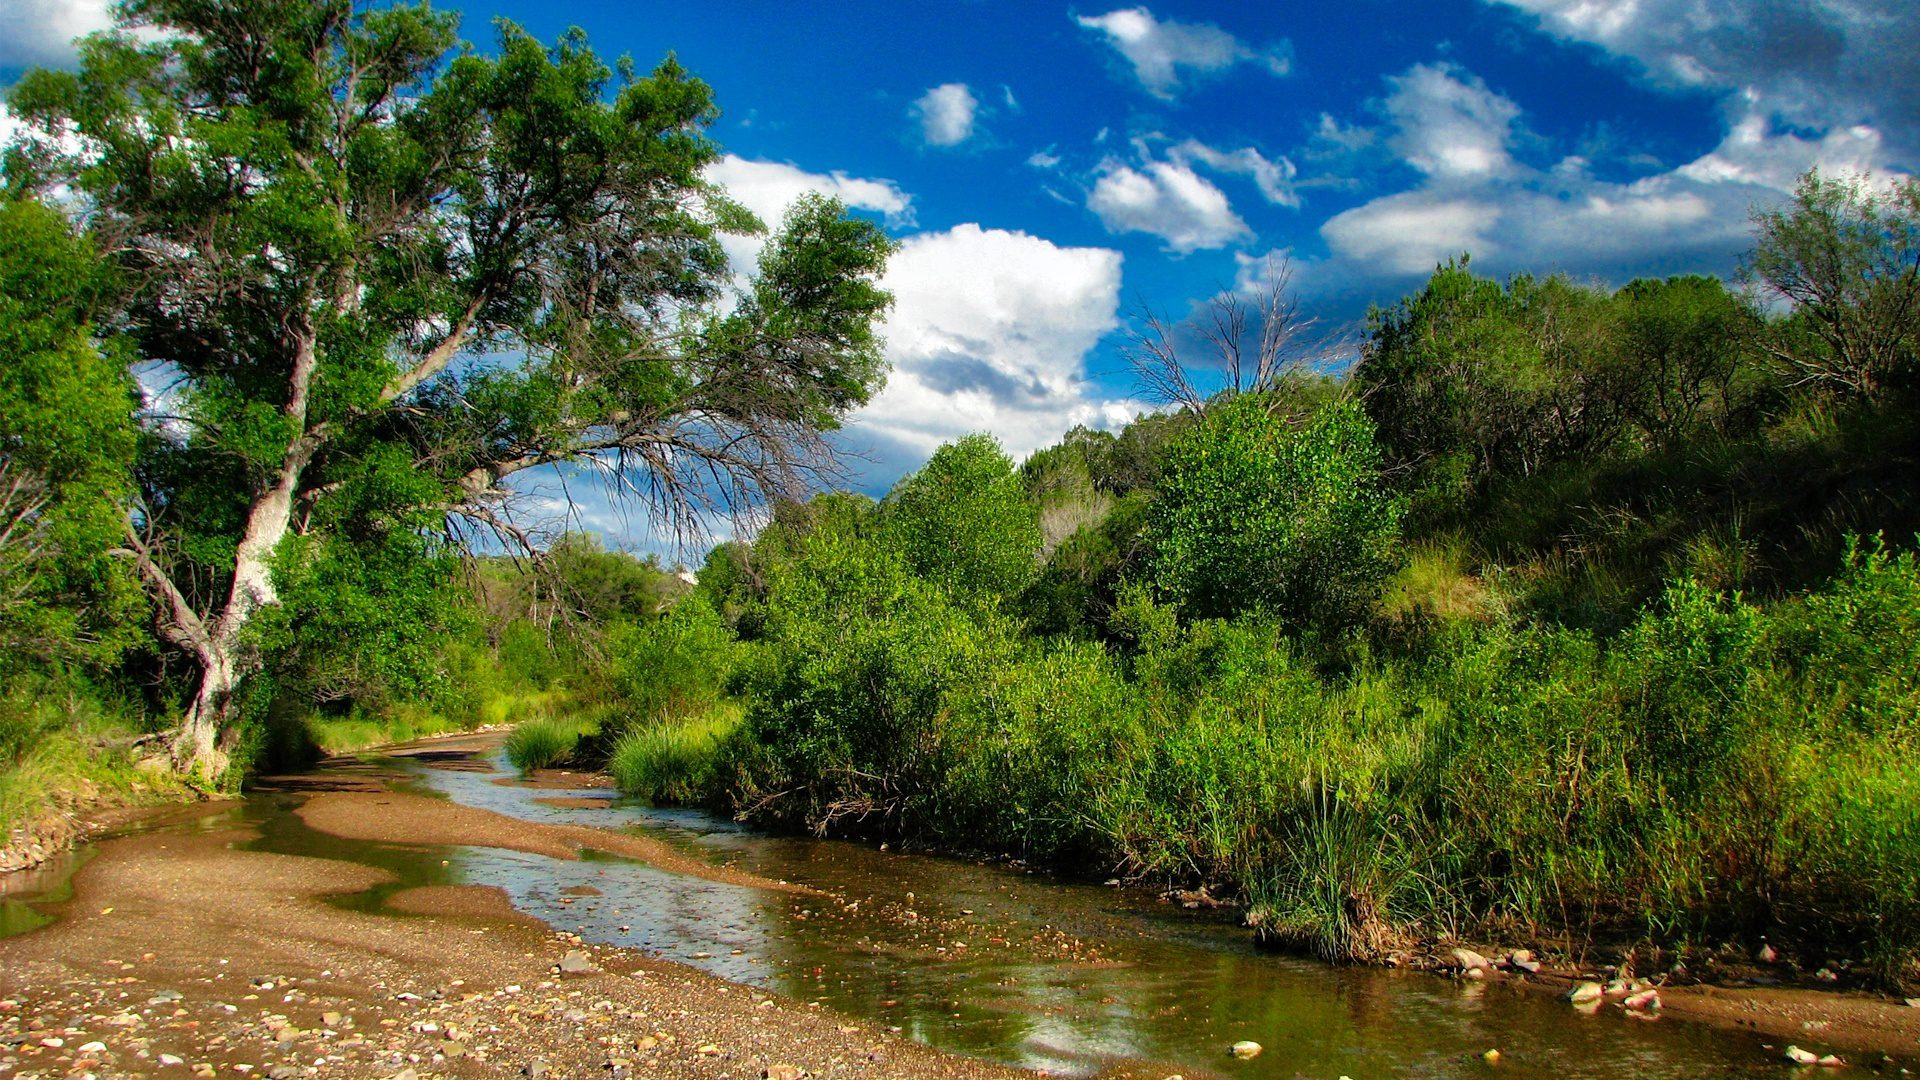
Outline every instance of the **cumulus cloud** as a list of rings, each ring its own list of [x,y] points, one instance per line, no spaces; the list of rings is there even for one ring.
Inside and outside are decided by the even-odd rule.
[[[75,38],[110,27],[110,0],[7,0],[0,4],[0,68],[35,66],[68,66],[77,58],[72,43]]]
[[[892,371],[885,389],[842,431],[842,442],[867,459],[863,479],[869,488],[882,488],[921,463],[941,443],[977,430],[993,433],[1017,457],[1054,441],[1074,423],[1113,427],[1141,411],[1140,403],[1107,397],[1085,374],[1086,355],[1117,323],[1122,256],[1111,249],[1059,246],[1041,237],[968,223],[947,230],[908,235],[890,261],[883,285],[895,298],[882,330]],[[711,167],[707,176],[764,219],[776,223],[791,202],[808,190],[838,196],[853,206],[882,214],[895,230],[913,226],[912,197],[891,181],[808,172],[794,165],[728,157]],[[759,245],[736,252],[737,238],[725,241],[737,269],[751,267]]]
[[[1388,145],[1419,171],[1438,177],[1486,177],[1506,174],[1514,167],[1509,151],[1513,126],[1521,111],[1513,102],[1489,89],[1484,82],[1452,65],[1419,65],[1388,80],[1392,90],[1385,102],[1385,112],[1396,129]]]
[[[955,82],[940,85],[927,90],[911,107],[910,112],[920,123],[923,140],[929,145],[943,147],[957,146],[973,136],[979,102],[967,84]]]
[[[1130,66],[1142,86],[1156,97],[1171,101],[1183,87],[1184,76],[1218,74],[1243,63],[1255,64],[1280,77],[1291,70],[1291,45],[1284,41],[1262,49],[1252,48],[1217,26],[1157,19],[1145,6],[1115,10],[1104,15],[1075,17],[1081,27],[1099,32]]]
[[[1139,169],[1110,157],[1101,166],[1086,203],[1110,232],[1142,232],[1161,237],[1169,251],[1184,254],[1197,250],[1219,248],[1250,237],[1252,231],[1233,209],[1225,194],[1209,180],[1197,174],[1187,162],[1175,159],[1143,161]]]
[[[1150,144],[1161,136],[1148,136],[1134,142],[1137,160],[1131,163],[1110,155],[1098,166],[1086,203],[1111,233],[1141,232],[1160,237],[1170,251],[1183,254],[1197,250],[1221,248],[1252,237],[1251,230],[1233,208],[1225,192],[1197,171],[1200,167],[1216,173],[1249,177],[1267,203],[1297,208],[1301,202],[1294,188],[1295,166],[1286,157],[1269,158],[1254,146],[1224,151],[1189,138],[1157,157]]]
[[[1086,377],[1085,357],[1117,324],[1122,256],[1109,249],[1059,246],[1041,237],[968,223],[948,230],[908,237],[891,260],[884,284],[896,297],[884,329],[892,371],[886,388],[857,416],[848,434],[881,442],[883,481],[916,467],[938,444],[974,431],[990,431],[1017,457],[1053,442],[1074,423],[1106,427],[1125,422],[1143,408],[1139,402],[1108,397]]]
[[[1744,4],[1710,0],[1646,0],[1615,4],[1584,0],[1495,0],[1531,14],[1545,31],[1565,39],[1593,45],[1624,60],[1656,86],[1729,92],[1736,120],[1749,112],[1767,123],[1777,119],[1795,127],[1825,131],[1868,125],[1883,133],[1890,150],[1910,166],[1920,150],[1920,9],[1909,0],[1761,0]]]

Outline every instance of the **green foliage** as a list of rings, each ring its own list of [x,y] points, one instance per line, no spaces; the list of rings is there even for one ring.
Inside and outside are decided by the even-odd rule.
[[[641,623],[616,626],[607,635],[605,647],[614,687],[624,708],[637,724],[651,724],[704,710],[717,704],[725,693],[738,650],[731,633],[703,594],[695,593],[677,603],[663,615]]]
[[[77,661],[104,666],[141,638],[137,623],[138,588],[125,562],[109,552],[123,544],[135,446],[133,383],[113,342],[103,354],[92,324],[111,291],[111,276],[88,244],[74,236],[57,213],[31,200],[0,200],[0,374],[0,678],[27,666]]]
[[[1215,404],[1191,433],[1171,445],[1149,523],[1153,580],[1193,618],[1252,611],[1270,612],[1298,626],[1339,624],[1367,604],[1394,563],[1402,507],[1383,488],[1371,423],[1355,402],[1336,400],[1296,425],[1270,411],[1263,397],[1243,396]]]
[[[1802,379],[1842,392],[1873,397],[1890,388],[1911,388],[1920,369],[1920,276],[1915,273],[1920,255],[1920,182],[1911,178],[1888,185],[1863,176],[1825,177],[1815,170],[1803,176],[1787,208],[1755,211],[1756,243],[1744,271],[1770,293],[1794,305],[1795,316],[1773,342],[1773,353]]]
[[[538,716],[519,723],[505,740],[504,749],[509,761],[524,774],[566,763],[573,754],[583,734],[579,724],[573,720],[547,716]]]
[[[124,30],[85,39],[77,71],[28,71],[7,96],[20,133],[7,151],[6,178],[13,195],[59,191],[113,242],[117,287],[101,306],[126,333],[121,363],[162,363],[177,392],[179,423],[155,428],[138,463],[153,551],[139,564],[166,639],[200,684],[167,688],[187,705],[176,751],[182,767],[222,768],[216,741],[232,742],[241,681],[287,659],[279,649],[368,636],[346,667],[366,669],[393,648],[383,679],[399,678],[414,658],[402,628],[432,587],[398,561],[445,565],[427,533],[461,543],[515,533],[494,511],[513,473],[561,462],[590,462],[684,527],[702,509],[752,507],[794,489],[833,449],[820,438],[880,385],[884,367],[873,325],[890,300],[877,284],[892,245],[879,227],[825,198],[802,199],[768,243],[746,296],[736,299],[720,234],[765,229],[704,177],[721,152],[706,134],[717,113],[710,90],[669,56],[648,74],[600,60],[577,29],[548,45],[501,21],[492,55],[458,44],[455,17],[422,4],[363,9],[346,0],[265,0],[236,9],[189,0],[138,0],[116,10]],[[574,547],[558,553],[583,605],[646,606],[645,577]],[[119,409],[130,383],[121,369],[114,393],[95,394],[92,411]],[[261,629],[252,620],[285,601],[295,606]],[[55,343],[68,352],[86,345],[80,328]],[[68,303],[34,279],[27,295]],[[73,289],[98,293],[89,274],[72,274]],[[17,234],[43,247],[45,229]]]
[[[953,598],[970,603],[1015,595],[1032,578],[1042,540],[1033,505],[1027,500],[1011,462],[991,436],[975,434],[941,447],[920,471],[902,481],[885,503],[885,526],[915,574],[946,589]]]
[[[721,704],[681,718],[630,727],[615,741],[606,768],[624,794],[635,796],[657,805],[689,805],[715,801],[720,793],[715,791],[723,748],[741,721],[742,711],[738,704]]]

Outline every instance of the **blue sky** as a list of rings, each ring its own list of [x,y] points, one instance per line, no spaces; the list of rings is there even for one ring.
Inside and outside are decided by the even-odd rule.
[[[903,243],[888,276],[898,301],[885,329],[894,370],[887,389],[848,426],[864,487],[878,493],[944,441],[977,429],[995,433],[1016,457],[1053,441],[1071,424],[1117,425],[1144,407],[1120,353],[1126,318],[1143,304],[1177,318],[1221,289],[1256,288],[1271,257],[1290,256],[1302,302],[1330,323],[1350,322],[1416,288],[1437,261],[1466,250],[1489,273],[1561,271],[1617,284],[1640,274],[1732,273],[1748,243],[1748,208],[1782,199],[1808,166],[1902,174],[1920,165],[1920,5],[1894,0],[1456,0],[1270,4],[835,3],[531,3],[526,0],[461,0],[465,35],[487,48],[495,14],[515,20],[546,40],[577,24],[604,55],[631,54],[644,68],[669,51],[713,86],[724,114],[713,132],[728,154],[713,175],[769,220],[802,190],[826,190],[882,222]],[[28,63],[67,63],[66,38],[105,22],[101,0],[0,0],[0,82]],[[645,547],[645,523],[585,506],[586,523]]]

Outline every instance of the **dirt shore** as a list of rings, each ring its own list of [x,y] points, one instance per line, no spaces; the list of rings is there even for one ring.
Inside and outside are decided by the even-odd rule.
[[[105,841],[75,879],[75,894],[54,925],[0,942],[0,1076],[160,1075],[253,1077],[620,1076],[756,1077],[843,1076],[1014,1077],[1017,1071],[940,1053],[865,1023],[627,951],[587,946],[514,913],[497,890],[442,886],[399,893],[392,907],[422,915],[365,914],[326,903],[327,896],[357,892],[390,880],[383,871],[351,863],[236,850],[252,830],[224,827],[138,834]],[[405,823],[411,818],[364,789],[320,795],[332,824],[373,833],[369,819]],[[427,815],[421,834],[380,825],[381,838],[439,843],[473,821]],[[592,970],[560,975],[562,961]]]

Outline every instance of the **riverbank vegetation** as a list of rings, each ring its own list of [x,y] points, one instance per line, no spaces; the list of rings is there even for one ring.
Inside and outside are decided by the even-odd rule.
[[[1115,434],[1078,430],[1017,466],[984,435],[945,446],[882,501],[837,494],[783,506],[755,541],[717,547],[673,619],[681,627],[723,622],[731,636],[681,635],[686,652],[644,672],[710,672],[700,689],[650,689],[619,740],[613,771],[629,792],[718,806],[768,826],[1001,853],[1077,872],[1144,879],[1236,897],[1262,937],[1338,959],[1382,960],[1450,935],[1535,942],[1648,941],[1675,948],[1789,942],[1803,961],[1890,985],[1920,976],[1920,775],[1909,766],[1920,722],[1920,592],[1914,281],[1920,190],[1809,176],[1792,208],[1759,217],[1749,290],[1698,277],[1637,281],[1617,290],[1550,277],[1489,280],[1461,259],[1371,322],[1358,365],[1343,378],[1272,356]],[[1161,386],[1200,382],[1164,337]],[[720,689],[744,711],[737,727],[706,718]]]

